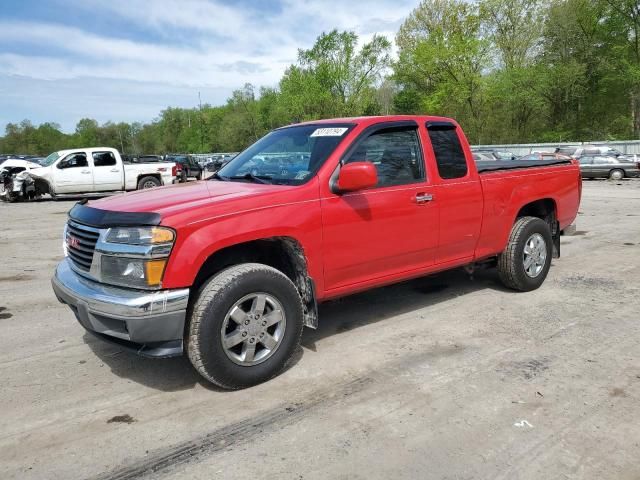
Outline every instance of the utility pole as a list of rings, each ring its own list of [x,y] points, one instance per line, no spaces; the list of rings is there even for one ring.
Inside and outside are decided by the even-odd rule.
[[[124,150],[122,134],[120,127],[118,127],[118,132],[120,140],[121,146],[121,153],[125,154]]]
[[[203,125],[202,108],[201,95],[199,90],[198,95],[199,102],[200,120],[200,132],[201,148],[201,152],[203,152],[204,148],[204,138]]]

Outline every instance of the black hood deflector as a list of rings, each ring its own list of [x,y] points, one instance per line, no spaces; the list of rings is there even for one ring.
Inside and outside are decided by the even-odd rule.
[[[86,200],[76,204],[69,212],[69,217],[73,220],[79,223],[99,228],[104,228],[122,226],[152,226],[159,225],[161,220],[161,214],[153,212],[126,212],[102,210],[88,206]]]

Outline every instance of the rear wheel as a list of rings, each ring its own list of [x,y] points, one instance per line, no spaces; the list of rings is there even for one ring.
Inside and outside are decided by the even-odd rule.
[[[625,174],[623,170],[619,169],[615,169],[610,171],[609,175],[609,179],[614,180],[616,181],[621,180],[625,177]]]
[[[299,345],[303,327],[303,316],[302,303],[295,285],[281,272],[264,264],[248,263],[231,267],[213,276],[201,290],[192,310],[186,336],[187,352],[192,363],[199,373],[209,381],[225,389],[236,389],[248,387],[268,380],[282,371]]]
[[[538,288],[544,281],[548,273],[551,264],[553,240],[549,226],[545,221],[536,217],[522,217],[516,221],[512,228],[507,247],[498,259],[498,273],[503,284],[510,288],[521,291],[530,291]]]
[[[140,179],[138,183],[138,188],[139,190],[144,189],[153,188],[157,187],[161,185],[160,181],[155,177],[151,176],[145,176]]]

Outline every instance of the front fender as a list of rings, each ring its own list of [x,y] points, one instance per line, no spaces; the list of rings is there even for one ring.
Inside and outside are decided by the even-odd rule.
[[[302,209],[300,205],[292,204],[218,218],[204,224],[198,224],[178,229],[176,242],[167,265],[163,283],[164,288],[184,288],[192,285],[201,267],[212,254],[228,247],[252,241],[280,237],[292,238],[301,245],[305,253],[308,273],[315,280],[317,290],[322,291],[321,228],[320,202],[307,202]]]

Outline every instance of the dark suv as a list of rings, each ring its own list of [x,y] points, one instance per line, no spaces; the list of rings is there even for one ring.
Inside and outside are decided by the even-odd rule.
[[[177,180],[181,182],[186,182],[188,178],[194,178],[200,181],[203,177],[203,169],[195,159],[189,155],[172,155],[174,154],[165,156],[165,161],[170,162],[175,162],[178,168]]]

